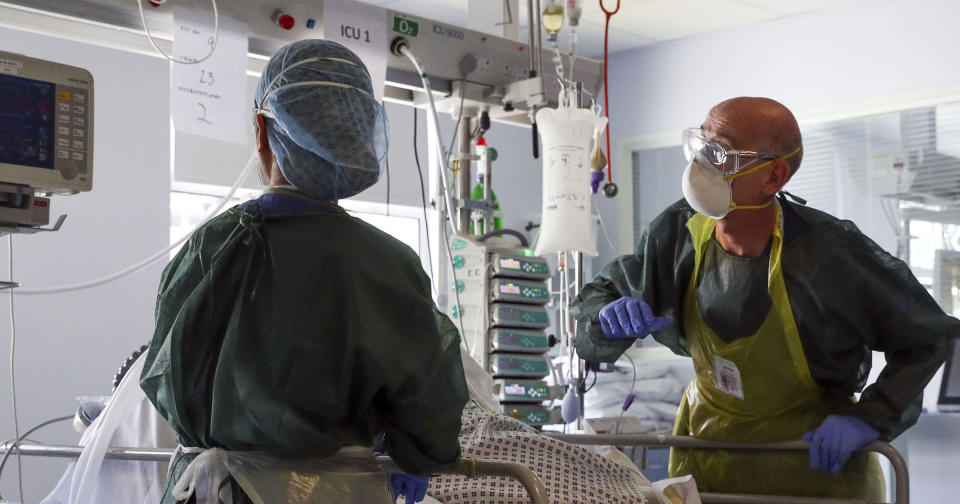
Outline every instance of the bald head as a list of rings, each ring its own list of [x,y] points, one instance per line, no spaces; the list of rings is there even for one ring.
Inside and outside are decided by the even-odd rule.
[[[732,147],[742,150],[751,150],[781,156],[786,155],[802,145],[802,139],[798,124],[790,110],[780,103],[769,98],[749,97],[739,97],[726,100],[713,107],[708,114],[707,122],[713,125],[718,138],[725,139]],[[802,150],[786,160],[790,167],[792,176],[799,168],[802,158]]]

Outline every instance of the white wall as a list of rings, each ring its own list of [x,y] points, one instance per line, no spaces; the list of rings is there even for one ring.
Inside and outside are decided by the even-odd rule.
[[[681,129],[700,124],[712,105],[734,96],[767,96],[779,100],[794,111],[802,123],[856,116],[953,100],[960,91],[960,71],[955,50],[960,44],[960,31],[956,30],[956,19],[960,19],[960,2],[949,0],[878,0],[864,1],[753,26],[723,31],[615,54],[610,57],[612,141],[622,149],[652,148],[678,144]],[[960,492],[960,482],[949,476],[960,470],[960,457],[944,449],[960,440],[958,431],[944,428],[944,422],[924,419],[902,437],[898,446],[910,448],[906,454],[911,470],[912,499],[917,502],[943,502]],[[895,244],[877,227],[867,232],[889,249]],[[653,183],[663,178],[647,176],[637,183]],[[925,393],[937,394],[935,383]],[[863,219],[862,213],[848,216]],[[648,211],[641,218],[649,219]]]
[[[0,28],[0,49],[88,68],[95,80],[95,115],[94,190],[88,193],[53,198],[51,216],[69,214],[63,228],[58,232],[14,237],[14,277],[26,289],[77,283],[104,275],[134,263],[165,246],[169,239],[169,171],[168,66],[158,59]],[[153,308],[162,262],[113,283],[80,292],[43,296],[16,296],[17,348],[16,370],[21,431],[50,418],[71,414],[76,410],[75,396],[85,394],[109,394],[113,375],[131,352],[151,338],[153,331]],[[0,346],[5,357],[0,360],[0,438],[13,438],[8,355],[10,333],[7,295],[0,295]],[[59,477],[67,462],[61,459],[24,457],[24,489],[27,502],[37,502]],[[79,437],[66,422],[37,432],[30,438],[50,443],[75,444]],[[16,464],[8,462],[0,486],[5,498],[16,500]],[[2,239],[0,262],[7,263],[6,239]]]
[[[803,118],[805,113],[826,111],[868,99],[960,85],[960,70],[954,50],[960,42],[955,20],[960,18],[960,3],[950,0],[869,0],[742,28],[733,29],[614,54],[610,58],[611,122],[617,139],[670,130],[678,133],[682,128],[700,124],[711,106],[724,99],[737,96],[768,96],[784,103]]]

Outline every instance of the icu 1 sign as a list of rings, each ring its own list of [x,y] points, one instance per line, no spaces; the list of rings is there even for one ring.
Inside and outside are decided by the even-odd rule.
[[[364,30],[358,27],[351,26],[341,25],[341,36],[346,38],[350,38],[367,43],[371,42],[370,38],[370,34],[369,30]]]
[[[380,102],[383,97],[386,70],[387,52],[383,50],[388,44],[386,39],[388,34],[386,27],[388,18],[386,10],[377,6],[360,3],[353,0],[323,0],[323,34],[325,39],[340,43],[355,53],[365,65],[371,76],[375,98]]]
[[[394,31],[400,34],[412,37],[417,37],[419,32],[419,25],[417,22],[397,16],[395,16],[393,21],[393,31]]]

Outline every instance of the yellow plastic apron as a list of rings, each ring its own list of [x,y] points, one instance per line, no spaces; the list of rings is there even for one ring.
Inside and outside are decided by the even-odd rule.
[[[757,332],[750,336],[727,343],[717,336],[702,319],[696,293],[705,246],[713,237],[716,221],[699,213],[687,222],[695,249],[695,267],[684,300],[684,328],[697,376],[687,389],[679,409],[673,434],[709,439],[742,442],[776,442],[800,440],[803,434],[818,427],[826,416],[838,410],[843,405],[827,398],[810,374],[788,298],[781,268],[782,236],[782,214],[778,203],[776,207],[777,225],[774,229],[768,272],[768,292],[772,301],[770,313]],[[855,452],[838,476],[809,468],[809,452],[788,452],[673,449],[671,453],[669,469],[672,477],[693,474],[700,491],[814,497],[859,498],[872,502],[882,502],[885,485],[876,455]]]

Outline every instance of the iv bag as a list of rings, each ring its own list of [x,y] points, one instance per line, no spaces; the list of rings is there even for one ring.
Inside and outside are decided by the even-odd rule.
[[[535,254],[539,255],[566,250],[575,250],[591,256],[598,255],[590,194],[590,144],[596,131],[603,131],[607,122],[606,118],[599,117],[589,109],[580,109],[561,105],[558,109],[546,108],[537,111],[536,120],[542,143],[543,174],[541,223]]]

